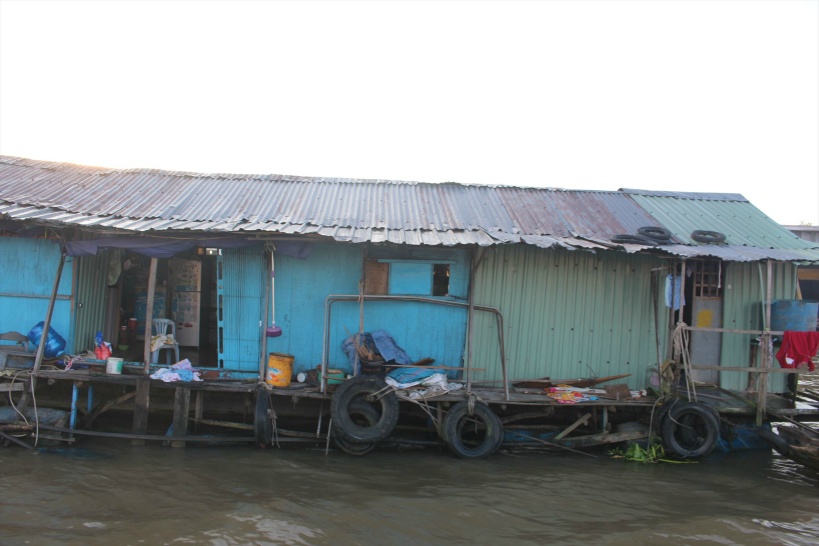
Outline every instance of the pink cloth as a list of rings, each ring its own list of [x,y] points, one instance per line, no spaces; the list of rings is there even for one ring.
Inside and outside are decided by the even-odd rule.
[[[780,349],[776,354],[776,358],[783,368],[796,368],[806,363],[810,371],[814,371],[815,367],[811,359],[815,356],[819,347],[819,332],[805,332],[785,331]]]

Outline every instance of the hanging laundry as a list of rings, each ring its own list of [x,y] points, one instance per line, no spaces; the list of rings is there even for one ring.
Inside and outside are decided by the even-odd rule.
[[[775,357],[783,368],[796,368],[807,364],[809,371],[814,371],[815,367],[812,360],[819,348],[819,332],[805,332],[785,331],[780,348]]]
[[[680,306],[685,304],[684,296],[681,295],[682,285],[682,276],[669,274],[666,278],[665,289],[665,306],[671,308],[673,304],[673,310],[678,310]]]

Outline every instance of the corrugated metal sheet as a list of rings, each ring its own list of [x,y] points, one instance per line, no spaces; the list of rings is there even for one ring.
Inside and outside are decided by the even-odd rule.
[[[164,231],[254,232],[313,235],[351,242],[384,242],[413,245],[490,245],[520,242],[546,248],[617,249],[629,252],[649,251],[682,256],[716,256],[743,262],[768,258],[786,260],[819,260],[819,244],[793,243],[799,239],[768,219],[741,196],[732,194],[677,193],[628,190],[609,192],[531,188],[272,175],[206,174],[139,169],[107,169],[0,156],[0,217],[98,229],[126,230],[135,232]],[[640,245],[616,245],[609,240],[616,234],[634,234],[639,227],[660,225],[673,231],[675,245],[651,248]],[[728,245],[699,245],[690,240],[690,232],[696,228],[729,233]]]
[[[720,252],[729,252],[736,257],[748,251],[750,260],[737,260],[742,261],[759,260],[759,255],[769,250],[790,251],[808,251],[805,255],[816,255],[817,244],[803,240],[766,216],[762,211],[743,199],[712,199],[692,198],[679,193],[669,196],[656,196],[629,190],[635,201],[639,204],[684,245],[691,245],[689,252],[707,251],[718,257]],[[716,231],[726,235],[725,246],[697,243],[690,236],[696,230]],[[685,253],[685,248],[670,248],[673,253]]]
[[[819,227],[813,226],[782,226],[784,227],[802,239],[815,243],[819,244]]]
[[[221,368],[236,370],[252,373],[258,373],[261,355],[261,346],[264,324],[264,307],[267,303],[264,294],[264,288],[267,281],[267,267],[264,254],[257,249],[226,249],[218,258],[218,271],[217,286],[218,306],[217,313],[219,364]]]
[[[643,388],[647,369],[656,365],[658,359],[655,330],[655,295],[652,289],[652,269],[663,266],[662,260],[648,256],[609,252],[594,254],[562,251],[546,252],[521,244],[488,249],[477,274],[475,298],[476,304],[498,307],[503,314],[509,379],[528,379],[547,377],[557,379],[632,374],[627,381],[632,388]],[[474,376],[478,380],[499,380],[501,375],[495,323],[491,318],[477,314],[473,328],[473,366],[487,370]],[[659,313],[661,355],[664,359],[667,313]]]
[[[767,267],[763,264],[741,263],[743,264],[729,264],[725,270],[723,310],[723,324],[725,328],[741,330],[758,330],[763,328],[764,296],[767,285]],[[721,362],[723,366],[749,366],[752,341],[756,336],[749,334],[737,334],[727,333],[723,335]],[[772,299],[791,299],[795,297],[795,266],[791,264],[772,264]],[[720,372],[720,383],[722,387],[731,390],[745,390],[748,386],[748,374],[744,372]],[[771,392],[785,392],[785,375],[771,374],[768,387]]]
[[[75,259],[77,271],[76,282],[76,299],[73,342],[76,352],[94,349],[95,332],[104,330],[106,325],[106,301],[108,293],[107,279],[108,267],[108,254],[106,252],[96,256],[79,257]],[[106,335],[106,339],[115,344],[117,340]]]

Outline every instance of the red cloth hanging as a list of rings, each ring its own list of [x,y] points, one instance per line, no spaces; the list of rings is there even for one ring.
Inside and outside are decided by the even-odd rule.
[[[796,368],[806,363],[810,371],[814,371],[815,367],[811,359],[815,356],[819,347],[819,332],[807,332],[785,331],[780,349],[776,354],[776,358],[779,362],[782,368]]]

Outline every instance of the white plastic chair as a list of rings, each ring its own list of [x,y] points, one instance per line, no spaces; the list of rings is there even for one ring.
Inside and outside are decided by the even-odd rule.
[[[166,335],[170,334],[173,338],[173,341],[169,343],[167,342],[151,353],[151,363],[158,363],[159,353],[163,350],[174,351],[176,360],[171,362],[172,353],[168,352],[167,355],[168,364],[170,365],[180,361],[179,349],[179,345],[176,341],[175,332],[175,324],[173,320],[161,318],[163,319],[152,319],[154,335]]]

